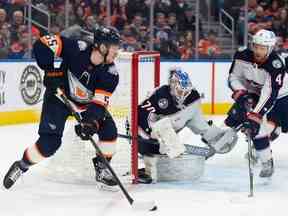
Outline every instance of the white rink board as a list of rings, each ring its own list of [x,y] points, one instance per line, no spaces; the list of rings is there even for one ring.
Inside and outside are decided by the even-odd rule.
[[[39,104],[43,95],[44,89],[42,82],[43,71],[38,68],[35,62],[0,62],[0,71],[5,74],[5,79],[3,84],[2,82],[2,88],[0,91],[4,93],[4,98],[5,102],[0,105],[0,112],[9,111],[23,110],[28,109],[36,109],[40,107],[41,103]],[[21,91],[24,95],[24,98],[21,94]]]
[[[36,76],[30,73],[25,82],[20,85],[24,70],[27,66],[31,65],[35,66],[35,62],[0,62],[0,72],[5,74],[5,81],[0,84],[0,93],[5,92],[5,103],[0,105],[0,113],[2,112],[24,110],[37,110],[40,108],[44,87],[37,82]],[[160,84],[167,84],[168,68],[176,66],[180,66],[191,75],[192,83],[201,94],[203,103],[212,103],[212,62],[161,62],[160,69]],[[230,62],[215,62],[215,104],[222,103],[232,102],[230,97],[231,93],[227,85],[227,77],[229,73]],[[132,89],[124,87],[130,82],[131,76],[127,74],[131,71],[131,65],[128,60],[121,62],[116,62],[120,76],[120,83],[121,81],[123,86],[119,85],[115,93],[114,97],[126,103],[127,97],[128,99]],[[140,62],[139,77],[139,101],[141,101],[147,94],[148,89],[151,89],[152,82],[145,82],[145,80],[151,80],[153,75],[153,64],[146,63],[144,67]],[[30,100],[31,104],[26,104],[21,95],[21,89],[26,88],[26,95],[31,96]],[[37,95],[37,87],[41,91],[39,100],[33,100]],[[43,71],[36,66],[40,74],[43,76]],[[113,103],[113,96],[112,98],[112,105]]]
[[[231,98],[232,92],[228,86],[228,79],[229,71],[231,63],[223,62],[218,62],[216,63],[215,64],[215,102],[218,103],[233,103],[233,99]]]

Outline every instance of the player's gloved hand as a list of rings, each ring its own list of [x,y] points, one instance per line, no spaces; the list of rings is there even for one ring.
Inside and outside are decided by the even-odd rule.
[[[64,74],[63,70],[59,69],[53,69],[55,70],[47,71],[45,72],[44,81],[44,86],[46,87],[46,91],[47,91],[52,94],[58,93],[57,92],[57,88],[63,88],[64,86]]]
[[[247,92],[246,90],[237,90],[233,92],[232,97],[238,105],[246,111],[249,111],[253,109],[256,104],[255,95],[252,94]]]
[[[98,132],[99,125],[97,121],[92,121],[90,122],[83,122],[80,124],[75,125],[75,133],[83,140],[89,140],[89,137],[94,135],[94,134]]]
[[[261,122],[262,124],[262,116],[256,113],[252,112],[248,112],[247,114],[247,118],[245,122],[243,123],[241,131],[248,135],[252,138],[256,138],[254,137],[259,133]]]
[[[88,140],[90,136],[91,136],[98,132],[98,131],[100,124],[104,117],[103,110],[97,104],[91,103],[87,106],[86,112],[85,110],[82,114],[81,112],[83,118],[82,119],[81,124],[75,126],[75,133],[83,140]]]

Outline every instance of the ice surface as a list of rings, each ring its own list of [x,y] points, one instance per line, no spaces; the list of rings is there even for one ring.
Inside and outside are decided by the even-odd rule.
[[[217,155],[207,161],[204,176],[196,182],[159,183],[154,185],[127,185],[132,197],[138,200],[156,200],[158,207],[158,211],[152,212],[134,212],[120,192],[99,192],[95,185],[66,184],[49,181],[40,173],[44,164],[35,165],[9,192],[1,186],[0,191],[0,216],[62,216],[67,215],[71,216],[122,215],[128,216],[133,215],[194,215],[209,216],[213,215],[230,216],[271,216],[286,215],[286,208],[288,200],[288,147],[286,141],[288,135],[282,134],[272,145],[275,164],[275,173],[271,180],[264,181],[258,178],[259,167],[255,167],[255,197],[248,198],[249,185],[247,163],[244,157],[247,147],[244,137],[241,136],[236,147],[229,155]],[[0,127],[1,149],[0,154],[0,177],[2,181],[5,174],[11,164],[22,156],[25,147],[33,143],[37,138],[37,124],[32,124]],[[186,140],[190,140],[192,144],[197,145],[201,143],[200,138],[183,130],[180,137]],[[223,117],[210,117],[218,124],[222,122]]]

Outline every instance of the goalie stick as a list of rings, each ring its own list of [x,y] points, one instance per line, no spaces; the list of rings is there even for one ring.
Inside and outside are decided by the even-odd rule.
[[[96,143],[92,136],[89,136],[89,140],[101,158],[102,158],[105,165],[109,170],[113,176],[115,178],[118,185],[126,198],[133,209],[138,210],[146,210],[153,211],[157,210],[157,205],[156,207],[155,201],[137,201],[132,198],[124,187],[120,180],[109,163],[104,156],[101,150]],[[56,95],[67,107],[80,125],[82,125],[82,119],[80,114],[75,110],[74,105],[66,96],[60,88],[58,88],[57,91]]]
[[[215,150],[211,148],[202,147],[188,144],[184,144],[185,148],[186,148],[185,153],[187,154],[191,154],[193,155],[205,157],[206,160],[211,157],[215,154]],[[137,141],[143,143],[151,144],[154,145],[158,144],[157,140],[153,139],[144,139],[140,137],[137,137]],[[118,137],[121,138],[132,140],[133,139],[131,135],[118,134]]]

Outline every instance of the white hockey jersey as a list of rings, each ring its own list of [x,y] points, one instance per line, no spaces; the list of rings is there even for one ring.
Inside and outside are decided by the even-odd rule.
[[[237,51],[234,57],[232,65],[230,69],[228,81],[229,86],[232,91],[239,90],[246,90],[250,93],[254,93],[259,95],[259,100],[256,106],[253,111],[263,116],[272,108],[276,100],[280,98],[284,97],[288,95],[288,83],[287,68],[285,64],[285,60],[281,57],[273,50],[269,57],[263,64],[259,65],[254,62],[253,52],[249,49],[246,49],[242,51]]]

